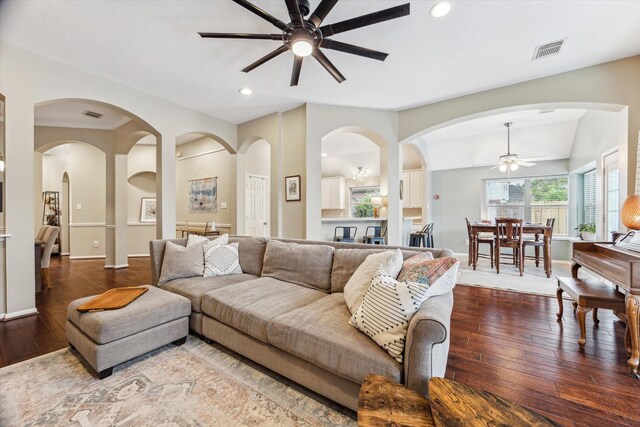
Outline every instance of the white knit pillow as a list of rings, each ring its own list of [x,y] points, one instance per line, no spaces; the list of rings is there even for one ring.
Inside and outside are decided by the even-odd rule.
[[[228,233],[211,240],[207,237],[193,234],[189,234],[186,246],[190,247],[196,244],[200,244],[201,243],[206,245],[213,244],[223,245],[224,244],[228,244],[229,238]]]
[[[346,304],[352,314],[355,313],[362,302],[365,294],[371,283],[371,281],[378,271],[382,271],[387,275],[395,279],[401,270],[403,263],[403,256],[401,250],[395,249],[369,255],[356,270],[346,284],[343,291]]]
[[[204,246],[204,255],[205,265],[203,277],[221,276],[226,275],[241,274],[242,270],[239,263],[239,258],[238,249],[239,243],[231,243],[233,244],[222,245],[212,244]]]

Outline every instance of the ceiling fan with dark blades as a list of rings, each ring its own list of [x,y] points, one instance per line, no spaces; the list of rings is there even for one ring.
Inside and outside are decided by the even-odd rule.
[[[294,52],[294,60],[290,86],[297,86],[304,57],[311,55],[340,83],[346,79],[327,57],[322,53],[321,49],[329,49],[382,61],[389,55],[386,53],[330,39],[333,35],[409,15],[411,10],[409,3],[328,25],[321,25],[324,20],[339,0],[321,0],[314,12],[307,18],[304,18],[310,13],[309,0],[285,0],[291,22],[286,23],[278,19],[246,0],[232,0],[236,3],[262,18],[281,30],[281,34],[218,33],[202,32],[197,33],[203,38],[244,39],[281,41],[283,45],[241,70],[247,73],[288,50]]]

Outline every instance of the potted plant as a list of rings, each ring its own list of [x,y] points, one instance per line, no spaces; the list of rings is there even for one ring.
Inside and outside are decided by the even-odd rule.
[[[595,239],[596,227],[595,223],[583,223],[578,225],[579,226],[574,229],[578,230],[578,236],[583,240],[590,241],[594,241]]]

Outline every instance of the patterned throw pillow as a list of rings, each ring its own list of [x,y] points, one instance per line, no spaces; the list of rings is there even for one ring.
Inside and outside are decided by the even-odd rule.
[[[431,283],[436,285],[443,276],[454,276],[453,285],[455,285],[455,278],[459,261],[451,257],[434,259],[428,273],[423,274],[424,282],[410,282],[397,280],[383,273],[376,274],[373,279],[362,303],[351,318],[349,323],[370,337],[400,363],[403,363],[403,354],[408,326],[413,316],[418,310],[424,301],[430,297],[444,293],[446,286],[442,286],[432,289]]]
[[[205,265],[203,277],[221,276],[226,275],[241,274],[242,270],[239,263],[239,256],[238,249],[239,243],[231,243],[233,244],[219,245],[216,244],[204,245],[204,255]]]

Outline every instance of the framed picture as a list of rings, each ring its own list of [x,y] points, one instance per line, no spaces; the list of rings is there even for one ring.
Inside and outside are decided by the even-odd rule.
[[[301,178],[299,174],[294,176],[289,176],[285,177],[285,201],[301,201]]]
[[[151,223],[156,222],[156,198],[144,198],[143,196],[141,203],[141,213],[140,222],[147,223]]]

